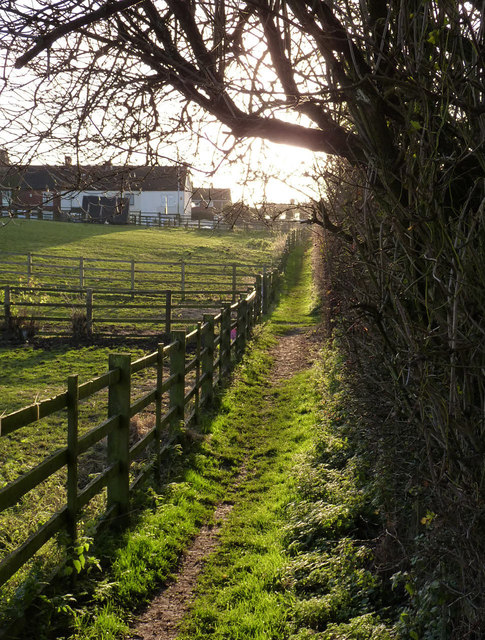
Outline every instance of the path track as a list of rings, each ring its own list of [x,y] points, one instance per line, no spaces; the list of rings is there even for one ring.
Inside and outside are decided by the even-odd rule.
[[[217,508],[214,514],[215,525],[205,525],[185,553],[174,580],[157,595],[149,606],[138,618],[134,626],[130,640],[173,640],[177,637],[179,625],[188,610],[193,599],[197,581],[207,559],[218,548],[220,532],[233,507],[232,502],[223,502]],[[294,327],[286,334],[279,337],[277,343],[271,352],[274,362],[270,377],[272,386],[276,386],[299,372],[312,366],[321,338],[320,333],[314,329]],[[239,483],[244,481],[244,470],[235,482]]]
[[[173,640],[177,638],[179,626],[193,601],[198,579],[209,556],[217,550],[221,531],[234,506],[233,502],[222,502],[216,509],[213,519],[214,524],[204,526],[185,552],[173,581],[158,594],[147,609],[139,616],[134,624],[130,640]],[[308,303],[308,280],[302,279],[300,269],[297,269],[289,286],[291,293],[279,306],[271,321],[278,329],[277,342],[271,350],[273,365],[268,377],[269,387],[264,390],[267,405],[274,401],[272,391],[296,374],[311,367],[322,342],[322,332],[308,316],[305,307]],[[247,474],[244,466],[234,481],[233,490],[245,482]],[[232,494],[237,501],[237,492],[232,490]]]

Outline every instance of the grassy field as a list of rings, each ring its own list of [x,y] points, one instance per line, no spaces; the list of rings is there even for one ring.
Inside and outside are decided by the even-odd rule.
[[[313,367],[277,384],[272,381],[272,349],[278,336],[301,326],[309,328],[315,323],[309,286],[310,268],[299,271],[297,261],[290,265],[294,284],[271,319],[257,334],[236,373],[234,384],[222,396],[218,414],[204,423],[205,439],[194,439],[186,454],[174,459],[163,487],[149,486],[133,505],[133,524],[122,535],[109,535],[90,548],[87,568],[74,583],[49,591],[35,623],[37,639],[113,640],[130,636],[129,621],[176,571],[178,559],[204,522],[211,522],[215,505],[223,501],[235,504],[222,530],[220,547],[205,566],[195,599],[179,637],[192,640],[209,637],[222,640],[253,638],[257,640],[390,640],[396,637],[389,622],[393,612],[383,606],[381,580],[372,573],[370,520],[365,469],[361,467],[348,437],[347,426],[354,419],[346,410],[345,376],[337,347],[330,346]]]
[[[228,260],[250,261],[262,264],[271,262],[281,240],[261,232],[225,232],[209,233],[179,229],[147,229],[61,223],[30,220],[19,221],[15,220],[0,229],[0,249],[11,251],[45,251],[57,255],[85,256],[132,257],[139,259],[176,260],[189,253],[194,260],[221,261]],[[79,373],[81,382],[107,369],[107,349],[61,345],[46,349],[27,345],[16,347],[10,345],[0,346],[0,383],[2,390],[0,412],[5,413],[15,410],[38,399],[49,397],[61,389],[70,373]],[[131,343],[129,349],[134,351]]]
[[[230,261],[261,264],[271,262],[276,237],[264,231],[204,231],[169,228],[164,229],[121,226],[77,224],[31,220],[13,220],[0,228],[0,250],[23,253],[44,253],[57,256],[100,258],[116,258],[152,261],[166,261],[175,262],[184,257],[188,260],[213,263]]]
[[[0,229],[0,283],[13,286],[10,292],[11,313],[17,318],[13,330],[16,335],[68,336],[74,333],[81,336],[88,332],[87,317],[93,317],[93,330],[98,338],[109,336],[115,327],[130,335],[151,335],[163,333],[165,325],[165,289],[173,290],[171,319],[180,328],[200,319],[204,302],[206,312],[236,298],[254,284],[255,274],[275,261],[283,246],[284,237],[264,232],[206,232],[181,229],[163,229],[60,223],[30,220],[20,221],[15,220]],[[41,287],[50,286],[61,287],[61,292],[18,291],[14,285]],[[87,293],[66,292],[65,288],[81,287],[94,289],[91,311],[87,311]],[[0,303],[3,312],[5,290],[0,286]],[[126,291],[135,288],[136,295]]]

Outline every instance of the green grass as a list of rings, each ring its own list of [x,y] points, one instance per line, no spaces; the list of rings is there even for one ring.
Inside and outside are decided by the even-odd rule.
[[[210,295],[210,291],[230,291],[233,287],[233,265],[254,265],[236,268],[236,289],[244,293],[253,284],[256,271],[276,261],[284,244],[284,236],[262,231],[205,232],[180,229],[143,228],[130,226],[113,227],[102,225],[73,224],[30,220],[15,220],[0,229],[0,251],[34,254],[30,281],[27,277],[27,260],[21,256],[0,255],[0,281],[8,285],[74,287],[80,286],[80,265],[74,258],[84,257],[84,286],[95,289],[93,300],[94,332],[108,333],[123,320],[122,328],[137,332],[164,333],[165,296],[156,298],[138,293],[135,299],[118,292],[132,288],[132,274],[137,291],[149,290],[163,293],[167,288],[174,291],[173,304],[183,306],[173,310],[173,318],[179,325],[200,316],[200,312],[187,309],[187,305],[200,305],[208,300],[216,306],[232,300],[231,295]],[[42,316],[35,324],[44,334],[71,333],[74,305],[81,305],[76,314],[85,313],[86,297],[64,292],[58,293],[19,292],[14,288],[10,292],[11,310],[22,325],[18,331],[29,326],[28,320],[31,315]],[[182,272],[180,261],[184,261],[184,287],[186,291],[202,291],[206,293],[180,295]],[[131,273],[130,259],[136,260],[135,271]],[[0,287],[0,303],[3,309],[4,291]],[[49,302],[51,306],[35,307],[29,305]],[[164,266],[150,265],[143,262],[163,262]],[[98,262],[101,259],[120,260],[124,262]],[[96,319],[104,319],[106,323],[96,324]],[[101,294],[98,289],[108,289],[107,293]],[[148,324],[136,320],[152,320]],[[52,256],[67,259],[57,261]],[[49,319],[62,318],[62,322]]]
[[[114,227],[106,225],[72,224],[56,222],[29,220],[15,220],[0,228],[0,250],[23,253],[44,253],[57,256],[134,259],[138,260],[175,262],[184,256],[187,260],[214,263],[228,261],[260,264],[270,262],[272,258],[274,238],[265,231],[257,231],[209,232],[171,228],[162,229],[127,226]]]
[[[334,345],[315,366],[279,386],[260,389],[258,398],[248,392],[251,418],[244,429],[251,434],[251,454],[247,472],[250,479],[234,497],[236,506],[223,532],[220,549],[211,558],[199,584],[198,595],[184,624],[181,640],[197,640],[209,637],[222,640],[250,639],[261,640],[390,640],[395,637],[392,626],[384,621],[390,612],[383,606],[381,581],[372,571],[372,545],[353,540],[370,535],[368,523],[372,521],[363,470],[353,455],[344,423],[350,424],[354,417],[345,412],[349,391],[338,347]],[[314,324],[309,265],[307,260],[301,273],[291,268],[287,295],[281,302],[266,329],[270,337],[295,328]]]
[[[74,256],[136,257],[140,260],[176,260],[182,258],[203,261],[237,261],[267,262],[275,247],[275,239],[264,233],[221,233],[207,234],[181,229],[151,230],[129,227],[108,228],[94,225],[74,225],[34,221],[14,221],[0,229],[0,247],[9,251],[34,252],[44,251],[55,255]],[[56,346],[41,348],[30,345],[0,347],[0,380],[2,388],[0,411],[3,415],[66,390],[67,376],[77,372],[81,383],[107,371],[110,348],[103,347],[63,345],[58,342]],[[66,412],[60,412],[0,439],[0,488],[13,481],[57,450],[66,446]],[[65,503],[65,471],[61,471],[25,496],[20,504],[0,514],[0,560],[21,543]],[[80,411],[81,434],[106,417],[107,393],[103,392],[82,403]],[[92,459],[86,454],[81,465],[82,485],[104,460],[105,452],[100,450]],[[20,572],[1,593],[4,602],[10,598],[13,592],[32,568],[33,562],[24,573]],[[119,351],[129,351],[134,359],[142,354],[142,349],[129,345],[118,346]],[[143,385],[143,380],[135,381],[134,386]],[[154,342],[150,350],[157,348]]]
[[[246,421],[246,436],[251,444],[246,465],[247,479],[234,495],[235,507],[223,531],[220,548],[210,561],[199,585],[199,595],[187,620],[181,638],[195,640],[210,637],[215,639],[252,638],[284,638],[288,632],[287,620],[294,596],[285,587],[283,577],[287,559],[285,547],[285,527],[287,506],[295,492],[295,481],[291,472],[299,458],[310,447],[312,431],[315,425],[318,402],[316,389],[311,380],[312,371],[306,371],[278,388],[260,389],[250,396],[252,418]]]

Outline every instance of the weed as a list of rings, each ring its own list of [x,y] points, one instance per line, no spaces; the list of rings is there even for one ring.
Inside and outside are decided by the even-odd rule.
[[[91,329],[88,325],[88,322],[86,314],[84,311],[77,310],[73,310],[71,314],[71,327],[72,335],[75,340],[84,340],[91,337]]]

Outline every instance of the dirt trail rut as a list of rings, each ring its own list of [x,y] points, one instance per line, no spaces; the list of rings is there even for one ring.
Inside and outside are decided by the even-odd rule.
[[[177,637],[179,625],[189,608],[194,596],[198,578],[208,557],[218,548],[220,532],[233,507],[231,503],[224,502],[219,505],[214,514],[215,525],[204,526],[184,554],[174,580],[157,595],[149,606],[135,621],[129,640],[173,640]],[[319,342],[318,332],[314,329],[309,330],[296,328],[285,335],[279,337],[278,342],[272,350],[274,364],[270,377],[271,382],[275,385],[312,365]],[[240,477],[237,481],[241,482],[244,478]]]

